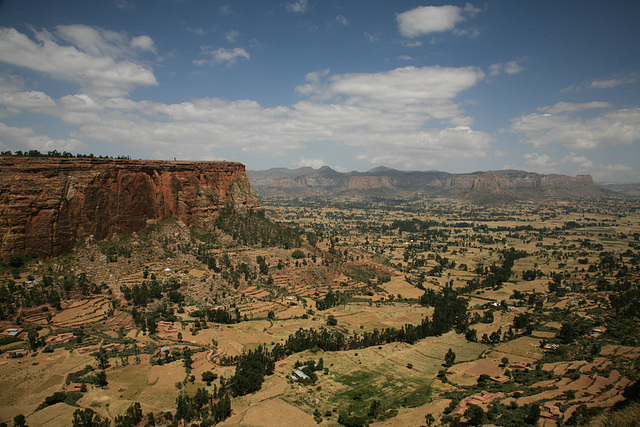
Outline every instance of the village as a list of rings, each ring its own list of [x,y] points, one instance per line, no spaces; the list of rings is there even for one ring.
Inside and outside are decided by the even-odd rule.
[[[176,420],[176,401],[204,390],[214,396],[236,377],[238,359],[249,353],[290,346],[297,331],[329,331],[357,343],[332,352],[317,346],[279,357],[257,392],[233,396],[225,425],[260,424],[260,418],[271,416],[296,425],[344,425],[352,422],[379,425],[453,425],[457,422],[502,425],[517,420],[529,425],[552,426],[593,419],[627,403],[630,388],[638,380],[640,348],[637,316],[626,308],[632,300],[619,300],[612,296],[638,288],[640,219],[637,207],[591,202],[576,206],[558,203],[483,208],[462,202],[436,200],[392,210],[378,204],[353,207],[318,206],[316,200],[271,204],[266,200],[263,207],[274,221],[300,230],[304,238],[298,248],[235,246],[226,234],[202,256],[204,246],[185,225],[172,220],[146,232],[83,245],[65,259],[28,261],[19,269],[4,269],[2,285],[14,306],[3,307],[0,362],[0,422],[23,414],[30,425],[59,425],[73,421],[75,411],[89,409],[102,419],[113,419],[138,402],[146,423],[171,424]],[[409,341],[381,336],[436,317],[433,297],[451,291],[466,305],[464,320],[446,333]],[[132,253],[107,262],[101,251],[126,245]]]

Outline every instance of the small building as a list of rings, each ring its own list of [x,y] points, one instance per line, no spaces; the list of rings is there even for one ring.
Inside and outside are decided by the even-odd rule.
[[[161,356],[166,356],[170,354],[171,354],[172,348],[171,346],[162,346],[164,347],[157,348],[155,352],[154,353],[154,357]]]
[[[99,351],[99,347],[98,345],[94,345],[92,346],[84,347],[82,348],[78,348],[77,350],[79,354],[84,354],[91,353]]]
[[[512,363],[509,365],[509,369],[516,370],[523,370],[528,368],[529,366],[530,365],[524,362],[515,362],[517,363]]]
[[[459,406],[453,415],[463,415],[467,408],[472,405],[480,406],[485,408],[499,396],[495,394],[487,391],[482,391],[482,392],[471,396],[461,401]]]
[[[137,342],[135,345],[136,349],[140,351],[146,350],[145,349],[148,347],[148,343],[141,342]]]
[[[160,332],[171,333],[177,333],[178,331],[173,322],[165,321],[158,321],[157,324],[158,329]]]
[[[18,358],[26,357],[28,355],[28,351],[26,350],[10,350],[12,351],[8,351],[5,353],[6,357],[11,359]]]
[[[557,419],[561,417],[562,416],[562,412],[558,407],[547,402],[540,407],[540,417],[544,418],[553,419]]]
[[[8,328],[1,334],[10,337],[16,337],[22,334],[25,331],[21,328],[16,327],[14,328]]]
[[[76,337],[70,332],[68,333],[64,333],[53,336],[47,337],[49,338],[45,339],[45,345],[53,345],[62,344],[66,343]]]
[[[82,392],[83,384],[81,383],[71,383],[67,385],[66,390],[69,393],[73,393]],[[86,387],[85,385],[85,389],[86,391]]]
[[[104,345],[101,347],[104,351],[109,352],[118,352],[122,351],[124,347],[123,344],[113,343]]]
[[[548,351],[554,351],[558,349],[559,347],[559,345],[551,343],[552,344],[546,344],[543,348],[543,350]]]
[[[296,376],[300,379],[306,380],[311,378],[301,370],[299,369],[294,372]]]
[[[487,391],[483,391],[478,394],[472,395],[467,403],[469,405],[477,405],[488,404],[492,402],[497,398],[496,394]]]
[[[510,379],[508,376],[504,375],[499,375],[495,376],[491,376],[490,379],[491,380],[498,383],[504,383],[509,381]]]

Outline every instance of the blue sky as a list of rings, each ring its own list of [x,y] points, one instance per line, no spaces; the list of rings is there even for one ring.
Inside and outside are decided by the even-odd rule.
[[[273,167],[330,166],[340,171],[367,170],[380,165],[406,170],[441,170],[455,173],[513,168],[545,173],[590,174],[597,180],[640,182],[640,1],[501,1],[473,2],[287,0],[281,1],[118,0],[94,2],[83,0],[0,0],[0,150],[53,150],[148,159],[229,160],[244,162],[248,169],[259,170]]]

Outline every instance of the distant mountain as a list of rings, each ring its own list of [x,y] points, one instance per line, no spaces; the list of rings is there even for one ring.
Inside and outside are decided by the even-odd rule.
[[[355,172],[341,173],[326,166],[319,169],[305,168],[292,170],[284,168],[272,169],[264,171],[246,171],[257,194],[268,196],[289,196],[380,197],[401,198],[422,195],[459,197],[479,201],[503,201],[544,197],[590,197],[606,195],[608,192],[595,184],[590,175],[579,175],[575,177],[553,174],[541,174],[517,170],[481,171],[464,174],[455,174],[438,171],[402,171],[381,166],[365,172]]]

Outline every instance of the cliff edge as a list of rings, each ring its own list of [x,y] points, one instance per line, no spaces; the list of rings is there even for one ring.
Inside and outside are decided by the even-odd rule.
[[[259,207],[258,199],[254,193],[243,164],[234,162],[180,162],[85,158],[81,159],[13,157],[0,157],[0,255],[4,258],[13,253],[49,257],[72,249],[77,242],[90,235],[99,240],[113,234],[128,234],[142,229],[151,221],[161,221],[175,216],[189,226],[207,226],[215,220],[220,209],[230,206],[239,211]]]

